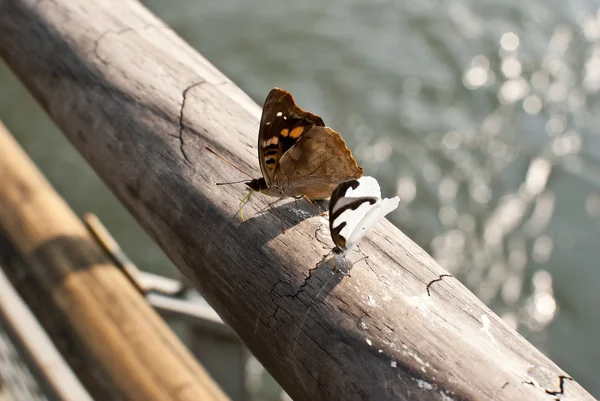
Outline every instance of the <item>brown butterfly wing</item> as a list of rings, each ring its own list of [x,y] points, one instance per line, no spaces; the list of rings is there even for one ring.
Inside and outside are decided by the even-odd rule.
[[[345,142],[337,132],[328,127],[313,127],[300,140],[281,157],[277,173],[276,180],[287,196],[306,196],[312,199],[324,199],[330,197],[333,191],[340,182],[363,176],[363,170],[357,164]]]
[[[282,156],[308,132],[313,126],[325,126],[321,117],[303,110],[296,105],[292,96],[289,92],[278,88],[273,88],[265,100],[260,125],[258,143],[258,150],[259,162],[263,176],[268,187],[274,182],[279,162]]]

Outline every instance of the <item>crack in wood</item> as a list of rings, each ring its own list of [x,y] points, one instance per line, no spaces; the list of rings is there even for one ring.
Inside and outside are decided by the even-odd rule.
[[[195,83],[187,87],[183,92],[182,97],[182,101],[179,116],[179,134],[180,150],[184,158],[188,164],[193,165],[193,164],[190,160],[185,152],[184,147],[183,130],[184,132],[184,110],[187,98],[187,94],[192,88],[207,82],[203,80]]]
[[[265,325],[267,328],[271,328],[271,322],[270,324],[271,319],[275,318],[276,313],[278,312],[280,308],[279,305],[275,304],[275,309],[273,313],[266,317],[265,324]]]
[[[287,298],[298,299],[299,295],[304,291],[304,287],[308,284],[308,280],[312,277],[312,273],[319,267],[319,262],[315,267],[310,269],[308,275],[295,293],[291,294],[276,294],[282,298]],[[274,284],[269,292],[269,296],[275,305],[275,309],[273,313],[266,317],[266,326],[270,328],[271,326],[269,322],[276,314],[280,308],[280,306],[276,304],[273,294],[277,285],[280,284],[288,284],[280,279]],[[313,306],[311,305],[308,309],[307,314]],[[304,303],[301,299],[300,302]]]
[[[435,283],[436,282],[443,281],[441,280],[445,277],[454,277],[450,274],[441,274],[435,279],[429,282],[426,287],[427,292],[428,296],[431,296],[430,289],[431,285]]]
[[[118,36],[128,32],[136,32],[145,30],[151,28],[159,28],[159,26],[152,24],[147,24],[138,28],[128,27],[118,30],[108,30],[101,34],[95,41],[91,52],[103,63],[107,65],[108,63],[97,52],[100,42],[108,36],[113,35]]]
[[[555,391],[550,390],[546,388],[539,383],[531,377],[529,381],[525,381],[522,383],[530,385],[543,391],[547,394],[553,396],[556,401],[560,400],[560,395],[565,395],[564,390],[565,380],[574,380],[570,376],[559,375],[559,390]]]
[[[546,393],[555,396],[557,400],[560,399],[556,396],[560,395],[564,395],[564,386],[565,380],[573,380],[571,377],[567,376],[560,375],[559,378],[560,379],[559,384],[559,391],[549,391],[548,389],[544,389]]]
[[[272,300],[273,300],[273,299],[272,295],[274,291],[276,286],[279,284],[284,283],[284,281],[280,279],[281,280],[279,280],[275,283],[274,284],[269,292],[269,295]]]
[[[313,272],[319,268],[320,263],[317,263],[315,267],[310,269],[309,270],[308,275],[305,279],[303,283],[300,285],[298,290],[293,296],[293,297],[297,297],[303,290],[303,289],[308,283],[308,282],[312,276]]]
[[[567,376],[560,375],[559,377],[560,381],[559,388],[560,388],[560,392],[555,393],[557,394],[564,394],[564,384],[565,380],[573,380],[571,377]]]
[[[314,235],[314,239],[316,240],[323,245],[327,245],[325,246],[327,247],[322,249],[330,249],[330,245],[322,241],[319,238],[318,232],[322,229],[323,225],[322,222],[315,230]]]

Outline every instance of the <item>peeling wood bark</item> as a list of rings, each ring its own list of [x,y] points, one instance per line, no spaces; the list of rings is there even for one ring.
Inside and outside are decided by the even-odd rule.
[[[175,335],[118,268],[110,260],[74,213],[54,191],[16,142],[0,123],[0,233],[7,238],[29,268],[27,269],[42,289],[35,298],[44,298],[49,294],[50,304],[41,313],[47,313],[48,309],[58,311],[65,321],[61,328],[65,333],[60,340],[76,336],[78,349],[87,366],[92,366],[111,382],[108,390],[92,391],[95,399],[151,400],[166,401],[227,400],[226,396]],[[105,397],[107,393],[117,393],[108,398],[97,398],[100,392]]]
[[[332,241],[318,234],[328,223],[302,202],[287,201],[275,208],[289,230],[283,235],[278,220],[264,208],[273,200],[257,194],[245,209],[248,221],[243,224],[235,214],[244,192],[243,185],[214,187],[215,182],[240,180],[239,173],[203,149],[207,145],[239,166],[259,176],[256,149],[259,108],[231,82],[138,3],[131,0],[105,0],[100,4],[83,0],[44,0],[33,7],[23,0],[2,0],[0,11],[0,53],[85,158],[154,239],[295,400],[547,400],[548,394],[527,383],[530,368],[543,365],[557,377],[570,377],[504,323],[461,284],[450,276],[428,255],[386,220],[364,238],[355,259],[370,256],[353,267],[350,277],[332,275],[329,262],[318,264]],[[594,399],[575,382],[569,381],[568,391],[582,400]]]

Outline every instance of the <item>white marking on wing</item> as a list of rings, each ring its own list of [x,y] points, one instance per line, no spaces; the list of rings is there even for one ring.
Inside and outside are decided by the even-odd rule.
[[[372,206],[368,212],[358,224],[349,237],[347,236],[346,247],[349,250],[364,237],[365,234],[380,220],[384,218],[387,214],[396,209],[400,200],[398,196],[390,199],[386,198]]]
[[[372,177],[368,176],[363,176],[357,180],[360,185],[355,189],[349,188],[344,195],[344,197],[354,197],[352,198],[361,197],[374,197],[381,198],[381,194],[380,187],[376,179]]]
[[[342,212],[333,222],[332,227],[335,228],[339,226],[345,222],[346,224],[340,232],[340,236],[346,239],[346,242],[352,234],[356,229],[357,226],[372,207],[368,202],[364,202],[357,208],[353,210],[352,209],[348,209]]]

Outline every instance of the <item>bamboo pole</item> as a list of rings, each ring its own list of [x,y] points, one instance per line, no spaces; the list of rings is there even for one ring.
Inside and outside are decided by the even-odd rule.
[[[67,318],[71,327],[90,352],[89,356],[111,379],[125,400],[223,400],[228,399],[175,335],[132,285],[120,270],[113,265],[91,236],[83,224],[57,194],[10,135],[0,123],[0,229],[32,269],[34,274]]]
[[[55,398],[60,401],[94,401],[68,366],[31,311],[20,297],[0,267],[0,320],[14,338],[18,339],[19,344],[28,358],[34,365],[35,369],[43,378],[45,383],[51,390]]]
[[[588,400],[593,399],[581,386],[508,326],[412,241],[388,222],[380,223],[361,243],[362,254],[370,257],[354,267],[350,277],[332,276],[328,267],[318,263],[331,242],[319,233],[328,223],[299,202],[289,201],[276,208],[289,230],[282,235],[278,219],[262,211],[271,200],[257,194],[244,213],[251,218],[244,224],[235,216],[244,188],[230,186],[214,187],[214,182],[240,180],[240,173],[204,150],[207,145],[258,177],[256,144],[259,108],[214,67],[135,0],[41,0],[34,6],[24,0],[3,0],[0,10],[0,54],[114,193],[264,365],[294,400],[547,400],[550,395]]]

